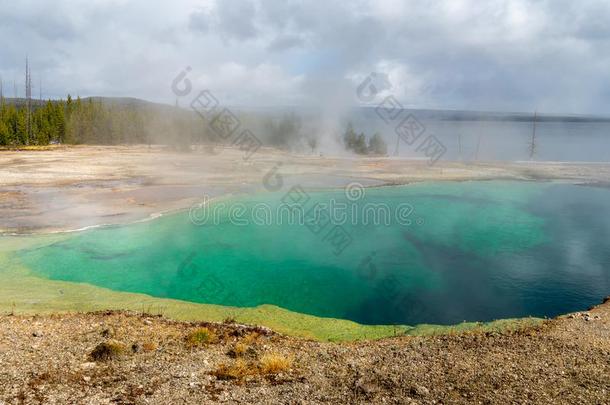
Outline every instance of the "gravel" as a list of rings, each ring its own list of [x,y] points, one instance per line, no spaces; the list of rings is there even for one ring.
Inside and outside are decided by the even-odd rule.
[[[233,324],[187,323],[138,313],[109,311],[93,313],[41,316],[0,315],[0,399],[6,403],[161,404],[270,403],[311,404],[325,403],[352,404],[545,403],[610,404],[610,301],[588,311],[548,320],[540,326],[504,332],[470,332],[461,334],[421,337],[403,337],[352,343],[324,343],[282,336],[264,328]],[[293,360],[289,369],[270,375],[252,373],[241,379],[220,380],[212,374],[221,364],[231,365],[239,361],[232,350],[237,342],[246,344],[249,355],[242,360],[255,367],[256,359],[269,352]],[[94,361],[90,354],[99,345],[108,341],[117,342],[127,348],[119,356],[102,361]],[[194,330],[205,326],[219,337],[216,342],[193,348],[186,344],[185,337]]]

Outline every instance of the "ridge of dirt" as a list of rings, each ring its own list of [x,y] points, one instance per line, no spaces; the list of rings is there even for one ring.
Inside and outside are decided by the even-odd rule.
[[[35,316],[0,315],[0,403],[31,404],[39,403],[126,404],[236,403],[291,404],[364,404],[537,403],[610,404],[610,300],[609,296],[604,303],[587,311],[551,319],[538,326],[503,332],[476,332],[424,337],[400,337],[351,343],[324,343],[283,336],[265,328],[231,323],[181,322],[157,316],[121,311]],[[90,356],[100,344],[110,345],[117,352],[96,361]]]

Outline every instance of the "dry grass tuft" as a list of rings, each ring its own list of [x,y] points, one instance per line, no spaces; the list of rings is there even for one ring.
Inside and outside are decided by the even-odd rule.
[[[267,375],[267,376],[289,371],[293,363],[292,359],[277,353],[271,353],[263,356],[258,362],[248,361],[242,358],[237,358],[233,363],[229,364],[223,363],[215,370],[210,374],[221,380],[233,380],[240,381],[249,376]]]
[[[257,343],[260,337],[260,334],[257,332],[251,332],[242,339],[242,342],[247,345],[252,345]]]
[[[215,370],[211,374],[215,376],[218,380],[242,380],[246,377],[258,374],[258,368],[253,363],[244,361],[243,359],[238,359],[233,363],[228,365],[223,363]]]
[[[145,342],[142,344],[142,348],[144,352],[151,352],[157,350],[158,346],[156,343],[152,342]]]
[[[229,350],[227,354],[231,357],[235,358],[242,357],[247,353],[249,349],[250,349],[248,345],[244,344],[245,343],[238,342],[230,349]]]
[[[278,353],[270,353],[262,356],[260,360],[260,369],[263,374],[276,374],[290,370],[292,366],[293,362],[292,358],[289,358]]]
[[[218,341],[218,337],[215,332],[209,329],[204,327],[205,328],[200,328],[193,331],[188,334],[186,338],[187,345],[190,347],[195,347],[203,345],[215,343]]]
[[[118,358],[126,352],[126,346],[120,342],[114,341],[109,341],[98,344],[90,354],[91,359],[95,361],[106,361],[116,359]]]

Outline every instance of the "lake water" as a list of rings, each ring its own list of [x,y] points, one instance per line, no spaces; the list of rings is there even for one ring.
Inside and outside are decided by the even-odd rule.
[[[475,161],[479,160],[526,161],[530,160],[530,148],[534,126],[533,117],[517,113],[513,119],[508,119],[509,114],[484,114],[477,118],[475,113],[459,112],[414,110],[404,111],[396,121],[384,122],[373,108],[361,108],[348,117],[358,131],[363,131],[370,135],[377,131],[383,136],[388,144],[388,152],[393,155],[396,148],[396,136],[395,129],[402,118],[411,115],[424,127],[425,131],[420,140],[432,134],[445,146],[446,152],[441,159],[451,160]],[[542,161],[587,162],[610,162],[610,118],[582,119],[543,115],[536,121],[536,147],[533,160]],[[398,151],[400,156],[413,158],[424,157],[421,151],[417,151],[418,142],[411,145],[401,142]],[[490,115],[496,118],[491,120]]]
[[[343,191],[308,192],[298,203],[307,211],[321,203],[325,213],[335,203],[333,225],[324,214],[300,224],[298,211],[281,210],[282,201],[295,201],[281,194],[263,194],[211,204],[208,210],[177,214],[144,223],[85,231],[53,245],[17,253],[20,259],[39,277],[92,284],[112,289],[197,302],[246,307],[269,304],[312,315],[347,319],[366,324],[458,323],[464,320],[483,321],[506,317],[547,316],[588,308],[610,293],[610,193],[608,189],[564,184],[493,181],[486,182],[428,183],[407,186],[366,189],[366,194],[345,195]],[[337,206],[344,207],[347,215],[336,215]],[[371,214],[373,204],[380,217]]]

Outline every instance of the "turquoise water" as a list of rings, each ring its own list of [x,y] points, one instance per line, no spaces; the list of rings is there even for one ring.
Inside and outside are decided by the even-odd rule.
[[[307,192],[308,201],[300,201],[305,210],[319,204],[345,204],[348,218],[336,214],[333,222],[322,229],[326,216],[300,224],[298,212],[279,209],[286,196],[281,193],[251,196],[210,204],[206,219],[200,210],[163,217],[153,221],[126,226],[90,230],[53,245],[17,253],[20,259],[39,277],[92,284],[112,289],[197,302],[247,307],[270,303],[297,312],[320,316],[348,319],[367,324],[451,323],[522,316],[552,316],[596,304],[610,291],[610,190],[565,184],[491,181],[485,182],[437,183],[369,189],[359,200],[342,192]],[[371,204],[385,204],[391,215],[388,224],[363,214]],[[338,243],[342,234],[349,243]],[[402,216],[395,217],[402,206]]]

